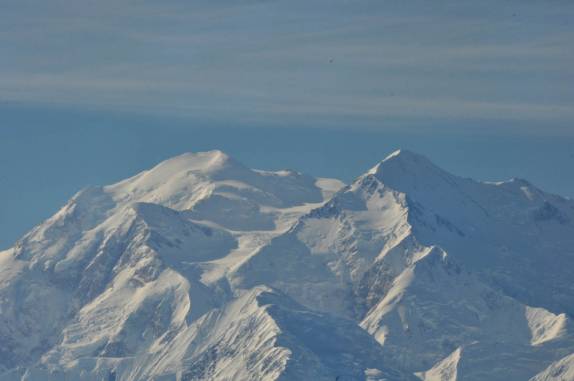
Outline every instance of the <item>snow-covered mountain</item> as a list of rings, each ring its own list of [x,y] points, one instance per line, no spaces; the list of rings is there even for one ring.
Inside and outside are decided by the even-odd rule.
[[[487,184],[451,175],[417,154],[398,150],[347,186],[334,179],[317,179],[292,171],[270,172],[250,169],[219,151],[182,155],[112,186],[89,188],[78,193],[60,211],[26,235],[10,249],[0,253],[0,380],[17,380],[341,380],[572,380],[574,293],[574,201],[546,193],[523,180]]]

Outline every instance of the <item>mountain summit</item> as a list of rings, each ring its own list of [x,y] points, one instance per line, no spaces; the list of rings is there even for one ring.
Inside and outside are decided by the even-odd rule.
[[[340,380],[560,380],[572,373],[574,294],[571,269],[574,264],[574,201],[541,191],[522,179],[489,184],[448,174],[422,155],[399,149],[347,186],[334,179],[318,179],[293,171],[263,171],[248,168],[221,151],[183,154],[114,185],[88,188],[78,193],[56,214],[33,229],[8,250],[0,253],[0,381],[90,380]]]

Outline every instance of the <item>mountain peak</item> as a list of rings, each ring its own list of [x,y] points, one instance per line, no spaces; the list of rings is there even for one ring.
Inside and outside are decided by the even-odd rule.
[[[405,149],[397,149],[386,157],[383,161],[386,161],[398,158],[410,160],[414,160],[418,158],[423,158],[425,157],[421,155],[409,150]]]
[[[383,159],[382,163],[386,163],[395,162],[399,161],[403,163],[408,163],[422,165],[434,165],[427,157],[421,154],[405,149],[398,149],[390,154],[384,159]]]
[[[217,177],[230,178],[236,178],[246,174],[249,176],[251,171],[240,163],[221,151],[217,150],[201,152],[194,153],[190,152],[179,155],[164,161],[149,170],[142,172],[135,176],[108,187],[106,188],[122,191],[126,191],[138,189],[155,189],[159,187],[164,187],[169,183],[173,185],[179,184],[184,185],[189,183],[189,179],[198,176],[213,178]],[[176,185],[175,188],[179,189]]]
[[[244,166],[221,150],[211,150],[211,151],[199,152],[188,152],[172,158],[165,161],[156,166],[153,170],[161,168],[175,168],[187,170],[193,170],[201,172],[209,172],[226,167],[242,167]]]
[[[368,175],[373,175],[388,185],[392,186],[397,181],[401,183],[405,180],[405,176],[415,178],[419,181],[430,176],[434,173],[443,175],[447,173],[432,163],[429,159],[424,156],[408,150],[400,149],[393,152],[367,172]]]

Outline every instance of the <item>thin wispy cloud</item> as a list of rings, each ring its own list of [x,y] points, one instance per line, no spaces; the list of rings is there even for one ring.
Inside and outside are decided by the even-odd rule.
[[[121,1],[77,2],[61,0],[47,3],[37,0],[3,2],[0,17],[0,99],[12,101],[66,104],[216,118],[226,121],[258,121],[271,126],[279,115],[295,124],[321,123],[336,126],[353,117],[369,120],[374,125],[385,118],[485,120],[492,119],[562,126],[573,123],[574,83],[574,26],[570,21],[574,15],[574,4],[566,1],[547,3],[525,1],[487,2],[452,1],[424,2],[325,1],[305,2],[252,1],[248,2]]]

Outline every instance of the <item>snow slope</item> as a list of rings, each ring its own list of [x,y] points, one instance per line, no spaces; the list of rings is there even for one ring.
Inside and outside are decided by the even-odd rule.
[[[574,346],[571,320],[574,313],[574,285],[570,274],[574,259],[574,201],[543,192],[522,179],[487,184],[451,175],[418,154],[398,150],[346,187],[336,180],[315,178],[292,171],[270,172],[250,169],[219,151],[181,155],[115,185],[87,188],[72,198],[60,211],[27,234],[12,248],[0,254],[0,380],[409,380],[555,380],[567,377]]]
[[[313,308],[355,319],[381,343],[396,364],[412,372],[425,372],[459,348],[472,344],[475,354],[469,362],[463,351],[461,357],[466,365],[461,379],[494,379],[529,378],[561,353],[573,350],[569,319],[574,305],[570,265],[574,260],[573,202],[541,191],[521,179],[492,184],[456,177],[436,167],[425,158],[410,152],[397,151],[338,193],[324,205],[303,216],[291,230],[276,238],[233,274],[233,283],[240,287],[269,284],[282,290],[299,302]],[[502,358],[516,356],[514,367],[508,367]],[[489,357],[492,346],[501,348],[496,357]]]
[[[553,363],[546,369],[531,379],[531,381],[568,381],[574,379],[574,354],[570,354],[572,355],[567,356],[560,360]]]

